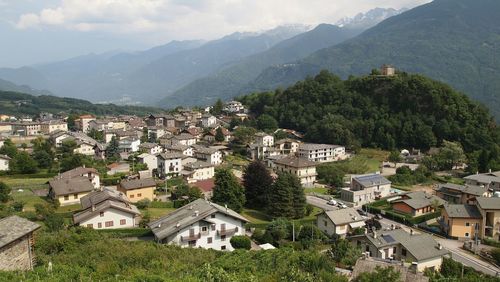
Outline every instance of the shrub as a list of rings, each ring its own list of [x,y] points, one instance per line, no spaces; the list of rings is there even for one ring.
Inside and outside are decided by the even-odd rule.
[[[58,214],[54,213],[50,214],[46,217],[45,222],[46,225],[48,230],[52,232],[61,230],[63,228],[64,224],[64,220],[62,216]]]
[[[491,251],[491,255],[495,261],[497,265],[500,265],[500,248],[497,248]]]
[[[136,207],[139,209],[144,209],[148,208],[151,204],[151,201],[148,199],[143,199],[135,203]]]
[[[24,207],[24,205],[25,203],[21,201],[17,201],[13,203],[12,202],[12,207],[14,210],[14,211],[18,212],[22,212]]]
[[[233,248],[236,249],[244,249],[249,250],[251,247],[251,241],[249,237],[245,236],[233,236],[230,240],[230,242]]]
[[[312,215],[310,214],[313,212],[314,208],[311,204],[306,204],[305,210],[306,212],[306,216]]]

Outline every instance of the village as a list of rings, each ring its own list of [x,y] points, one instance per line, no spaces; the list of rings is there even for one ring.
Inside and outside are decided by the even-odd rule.
[[[339,266],[339,271],[352,278],[364,269],[387,265],[393,266],[410,280],[427,281],[423,271],[438,271],[445,258],[450,258],[485,274],[498,276],[500,271],[491,254],[500,241],[500,171],[474,174],[462,177],[447,174],[428,185],[401,185],[390,180],[415,173],[425,155],[433,153],[407,148],[396,154],[365,149],[348,151],[343,144],[321,144],[305,142],[303,133],[278,127],[272,123],[255,119],[240,101],[232,101],[203,109],[178,109],[163,115],[135,116],[96,116],[88,114],[74,116],[43,113],[34,117],[0,116],[0,151],[0,180],[12,189],[3,202],[3,212],[14,214],[0,220],[0,270],[31,270],[36,263],[36,251],[32,243],[40,229],[81,227],[90,229],[122,231],[139,240],[153,240],[157,243],[225,251],[243,248],[263,251],[280,247],[286,241],[312,242],[320,246],[343,239],[361,253],[350,269]],[[273,238],[268,228],[286,217],[293,226],[292,234],[285,238]],[[332,164],[352,165],[356,173],[348,171],[334,183],[325,178]],[[272,195],[279,188],[278,182],[299,189]],[[259,185],[273,190],[269,192],[248,189]],[[291,213],[281,206],[286,204],[293,206]],[[393,70],[385,69],[383,75],[393,75]],[[452,169],[463,169],[463,164],[457,163]],[[272,200],[263,200],[261,193]]]

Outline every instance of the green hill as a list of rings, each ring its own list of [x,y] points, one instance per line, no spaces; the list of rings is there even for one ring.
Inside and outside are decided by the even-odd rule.
[[[306,58],[295,63],[271,67],[262,72],[258,78],[248,85],[248,90],[272,89],[276,87],[289,85],[309,75],[313,75],[323,69],[327,69],[345,78],[350,75],[362,74],[373,68],[378,68],[383,64],[391,64],[404,71],[424,74],[436,80],[445,82],[488,106],[496,118],[500,119],[500,55],[500,1],[492,0],[471,1],[467,0],[437,0],[388,19],[351,40],[316,52]]]
[[[7,91],[0,91],[0,113],[12,115],[35,115],[41,112],[60,113],[58,112],[75,113],[88,113],[96,115],[117,115],[121,114],[140,115],[145,115],[151,113],[158,113],[163,111],[157,108],[132,106],[119,106],[112,104],[94,104],[85,100],[70,98],[65,98],[47,95],[34,96],[29,94]]]
[[[415,74],[400,73],[392,77],[373,75],[361,77],[352,77],[344,81],[327,71],[322,71],[318,76],[297,83],[284,91],[278,90],[272,93],[262,93],[245,96],[240,99],[255,115],[269,114],[277,120],[280,126],[305,132],[307,140],[322,143],[341,144],[350,147],[378,147],[386,149],[407,148],[428,148],[441,145],[444,140],[460,142],[471,159],[484,150],[492,160],[492,168],[500,165],[500,131],[489,112],[484,106],[472,101],[466,96],[455,91],[446,84]]]

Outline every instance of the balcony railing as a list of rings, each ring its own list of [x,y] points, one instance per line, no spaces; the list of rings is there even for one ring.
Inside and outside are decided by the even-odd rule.
[[[238,227],[234,227],[236,228],[225,229],[217,230],[217,235],[221,236],[225,235],[229,235],[230,236],[238,232],[239,231]]]
[[[196,240],[201,238],[201,233],[199,233],[195,234],[186,236],[181,236],[181,241],[184,242]]]

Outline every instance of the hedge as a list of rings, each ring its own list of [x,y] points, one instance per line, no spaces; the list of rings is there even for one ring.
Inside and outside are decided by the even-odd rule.
[[[122,179],[121,177],[109,177],[107,178],[102,178],[102,181],[103,185],[108,186],[115,185],[119,184]]]
[[[492,239],[486,238],[485,237],[482,241],[483,244],[495,247],[500,248],[500,242]]]
[[[101,233],[104,233],[109,234],[114,237],[120,238],[133,237],[141,237],[145,236],[152,235],[152,233],[151,229],[147,228],[124,228],[120,229],[94,229]]]

